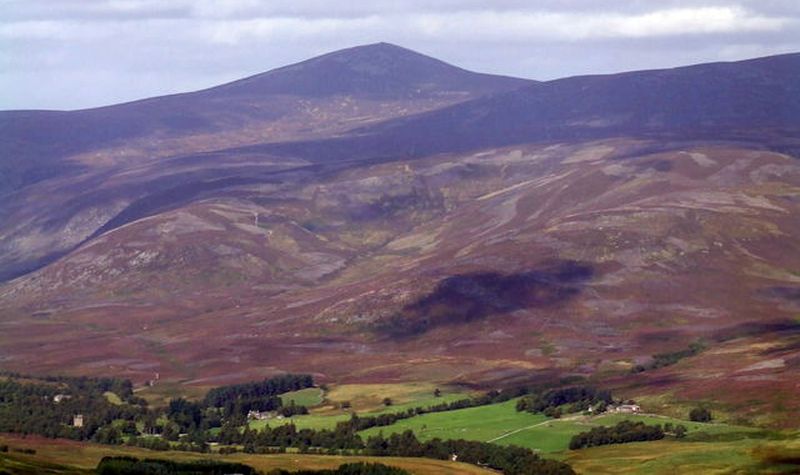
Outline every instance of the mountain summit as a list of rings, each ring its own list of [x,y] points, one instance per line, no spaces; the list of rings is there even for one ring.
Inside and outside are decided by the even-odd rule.
[[[379,43],[336,51],[298,63],[204,90],[152,98],[117,105],[74,111],[0,111],[0,155],[11,158],[0,162],[0,194],[53,175],[54,167],[70,168],[74,162],[97,161],[99,150],[101,160],[136,160],[167,156],[176,152],[198,152],[263,142],[278,142],[323,136],[385,120],[436,109],[490,94],[509,91],[534,83],[528,80],[471,72],[401,47],[385,43]],[[77,159],[56,165],[52,160],[66,157]]]
[[[521,79],[475,73],[402,47],[387,43],[376,43],[336,51],[295,64],[273,70],[215,88],[209,91],[230,93],[267,94],[286,94],[308,96],[323,96],[339,94],[415,95],[459,92],[472,94],[503,91],[517,88],[533,82]]]

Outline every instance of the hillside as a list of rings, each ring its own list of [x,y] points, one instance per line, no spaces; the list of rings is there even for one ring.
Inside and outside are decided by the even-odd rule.
[[[712,400],[754,423],[788,425],[781,415],[799,409],[794,395],[800,362],[800,242],[800,164],[796,157],[800,107],[797,81],[800,55],[789,55],[749,61],[531,83],[469,73],[397,47],[378,45],[339,52],[206,91],[87,111],[56,113],[12,112],[5,117],[41,114],[91,116],[107,126],[94,140],[52,121],[53,140],[66,141],[68,153],[46,156],[58,166],[51,176],[19,179],[0,211],[0,273],[7,282],[0,287],[0,345],[3,367],[41,372],[113,373],[144,381],[157,371],[167,380],[201,386],[250,379],[281,370],[314,371],[324,380],[377,381],[442,381],[485,386],[566,375],[599,378],[647,397],[667,393],[676,400]],[[126,121],[144,111],[168,110],[173,114],[214,117],[215,126],[170,126],[148,119],[167,138],[158,142]],[[278,106],[288,96],[332,107],[350,97],[356,105],[309,118],[291,107],[274,117],[253,112],[252,100]],[[631,368],[653,362],[653,355],[681,351],[700,339],[705,349],[672,364],[631,374]],[[1,136],[26,150],[38,130],[15,119]],[[696,384],[714,377],[715,387]]]
[[[347,49],[207,90],[143,100],[129,103],[80,111],[0,111],[0,219],[0,279],[5,280],[47,263],[83,241],[126,205],[150,193],[231,174],[261,172],[298,164],[298,159],[273,159],[263,154],[236,153],[227,160],[213,153],[218,150],[258,143],[329,137],[368,124],[443,107],[484,95],[510,90],[531,83],[525,80],[473,73],[400,47],[383,43]],[[94,189],[114,174],[125,175],[142,168],[147,170],[131,183],[118,184],[106,193]],[[39,188],[48,194],[64,185],[70,207],[63,211],[61,202],[37,199],[37,206],[29,206]],[[78,197],[87,190],[99,191],[90,197]],[[167,158],[172,162],[167,167],[159,163]],[[31,187],[50,178],[41,188]]]

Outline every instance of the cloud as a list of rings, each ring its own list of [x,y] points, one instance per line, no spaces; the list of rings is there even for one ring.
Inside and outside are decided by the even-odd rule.
[[[279,39],[318,38],[347,35],[381,34],[399,37],[424,37],[430,40],[480,42],[575,41],[614,38],[642,38],[662,36],[693,35],[740,32],[769,32],[780,31],[791,24],[793,20],[759,15],[738,7],[704,7],[700,8],[678,8],[659,10],[641,14],[587,14],[582,12],[502,11],[479,10],[448,13],[432,13],[389,15],[375,15],[347,18],[264,17],[244,19],[203,20],[210,41],[228,44],[233,44],[260,39],[273,40]]]
[[[599,14],[508,11],[504,12],[468,12],[452,15],[426,15],[413,20],[420,31],[430,37],[475,36],[487,39],[508,39],[512,41],[542,40],[549,41],[565,41],[588,40],[600,38],[640,38],[660,36],[759,31],[777,31],[787,26],[790,21],[782,18],[773,18],[757,15],[737,7],[708,7],[704,8],[684,8],[659,10],[643,14]]]
[[[247,76],[339,48],[380,41],[393,42],[474,70],[544,79],[577,74],[671,66],[800,50],[800,4],[794,0],[659,0],[403,0],[350,0],[346,2],[315,0],[0,0],[0,89],[0,107],[82,107],[214,85],[216,81]],[[86,79],[97,78],[89,89],[85,85]]]

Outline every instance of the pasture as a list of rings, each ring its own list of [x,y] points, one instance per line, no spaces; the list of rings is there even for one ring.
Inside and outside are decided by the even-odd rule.
[[[553,453],[567,450],[571,437],[599,425],[612,426],[623,420],[643,421],[647,424],[683,424],[688,430],[688,440],[702,438],[701,433],[710,436],[749,437],[761,433],[758,429],[715,423],[696,423],[658,415],[606,414],[598,416],[568,415],[559,419],[548,418],[542,415],[515,411],[516,399],[503,403],[439,413],[427,414],[400,421],[390,426],[372,428],[361,432],[361,436],[365,438],[382,432],[385,436],[411,429],[422,440],[429,440],[436,437],[444,439],[468,439],[507,445],[515,445],[533,449],[542,453]]]

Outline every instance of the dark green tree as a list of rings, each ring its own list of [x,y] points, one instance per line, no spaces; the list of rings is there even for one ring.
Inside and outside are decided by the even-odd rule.
[[[696,422],[709,422],[712,420],[712,416],[711,411],[706,408],[700,407],[696,407],[690,411],[689,416],[690,420]]]

